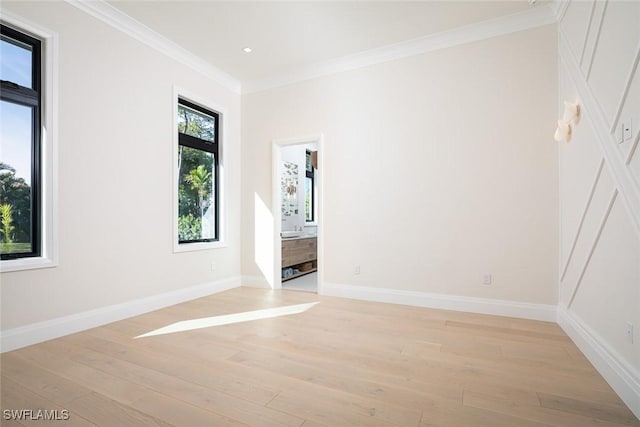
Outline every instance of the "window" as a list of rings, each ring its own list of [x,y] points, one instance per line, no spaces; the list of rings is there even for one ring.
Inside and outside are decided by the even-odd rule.
[[[219,172],[220,152],[219,148],[220,120],[220,114],[178,97],[177,121],[178,125],[178,148],[177,160],[178,182],[178,199],[177,236],[179,244],[215,242],[220,241],[220,207]]]
[[[305,160],[306,165],[305,188],[305,222],[315,222],[315,190],[315,175],[312,158],[313,155],[311,151],[307,150]]]
[[[5,25],[0,25],[0,137],[2,141],[0,165],[0,255],[2,260],[36,257],[42,256],[42,226],[41,121],[42,84],[41,79],[41,41]]]

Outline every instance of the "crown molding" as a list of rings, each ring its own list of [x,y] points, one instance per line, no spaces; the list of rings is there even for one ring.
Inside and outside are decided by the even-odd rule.
[[[250,80],[243,83],[196,55],[112,6],[104,0],[65,0],[70,4],[179,62],[199,72],[236,93],[251,93],[325,76],[447,48],[556,23],[568,4],[568,0],[557,0],[547,5],[535,7],[523,12],[464,26],[427,36],[393,44],[317,63],[285,72],[276,73],[262,78]]]
[[[261,78],[243,82],[242,89],[243,94],[261,91],[302,81],[356,69],[451,47],[483,40],[516,32],[556,23],[556,10],[549,5],[545,5],[522,12],[465,26],[423,37],[389,45],[326,61],[317,63],[288,72],[282,73],[277,73]]]
[[[238,94],[241,92],[241,84],[239,80],[233,77],[148,27],[112,6],[104,0],[65,0],[70,4],[104,22],[152,48],[206,76],[224,87]]]

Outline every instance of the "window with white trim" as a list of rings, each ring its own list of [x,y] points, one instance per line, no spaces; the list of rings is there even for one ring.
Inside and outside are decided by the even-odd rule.
[[[179,245],[194,243],[205,243],[218,242],[220,238],[220,148],[220,114],[212,110],[182,98],[178,98],[178,148],[177,159],[178,183],[177,235]]]
[[[2,260],[36,257],[42,256],[42,143],[41,112],[42,94],[41,41],[15,28],[0,24],[0,138],[2,142],[0,164],[0,255]]]
[[[0,253],[1,257],[0,270],[4,272],[53,267],[57,265],[57,240],[58,234],[57,211],[57,115],[57,35],[53,32],[4,10],[0,25],[0,194],[0,229]]]

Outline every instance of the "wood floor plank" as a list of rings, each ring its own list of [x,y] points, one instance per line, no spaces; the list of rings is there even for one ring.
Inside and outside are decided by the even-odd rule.
[[[3,363],[2,370],[2,375],[13,380],[29,390],[62,406],[66,403],[91,392],[91,390],[84,387],[80,384],[66,379],[48,371],[40,367],[34,363],[11,354],[6,354],[2,356]]]
[[[403,401],[395,397],[393,393],[402,393],[395,388],[391,393],[388,385],[376,383],[359,378],[346,377],[314,368],[308,365],[296,364],[281,358],[266,357],[262,355],[253,355],[249,353],[243,354],[232,357],[232,360],[255,367],[322,386],[330,390],[323,391],[316,389],[314,394],[321,395],[323,404],[329,401],[334,401],[336,396],[340,396],[339,401],[348,402],[351,409],[366,408],[361,411],[366,412],[367,416],[371,416],[372,407],[376,417],[401,425],[417,425],[420,417],[420,411],[416,409],[432,398],[408,391],[402,394],[406,397]],[[290,389],[286,389],[275,401],[280,402]],[[277,404],[272,401],[269,406]],[[405,406],[400,406],[402,402]]]
[[[500,358],[502,355],[502,350],[501,346],[483,343],[479,343],[459,342],[460,343],[441,345],[440,348],[440,353],[453,354],[468,357],[496,357]]]
[[[246,400],[236,398],[232,396],[161,372],[153,369],[117,359],[96,351],[84,349],[79,349],[70,357],[74,360],[85,365],[94,367],[107,373],[153,390],[160,390],[173,398],[187,402],[193,402],[200,407],[221,415],[249,425],[274,426],[300,426],[304,420],[296,416],[269,409]]]
[[[17,357],[25,358],[69,380],[77,382],[92,390],[119,402],[125,404],[129,404],[147,393],[153,393],[153,391],[146,388],[112,375],[107,374],[100,370],[74,361],[69,358],[47,350],[46,346],[58,346],[57,342],[49,342],[19,350],[15,355]]]
[[[509,415],[461,404],[448,404],[438,403],[429,408],[425,408],[421,422],[419,427],[549,427],[549,424],[542,423],[515,417]]]
[[[70,403],[70,409],[73,413],[92,420],[98,425],[102,426],[143,427],[173,427],[172,425],[135,409],[130,406],[123,405],[95,392],[78,398]]]
[[[3,419],[2,422],[2,426],[5,427],[24,427],[25,425],[11,418],[7,419]]]
[[[496,384],[482,381],[472,381],[464,385],[464,393],[470,393],[468,392],[489,396],[493,399],[517,405],[525,405],[539,407],[540,403],[538,393],[518,386],[518,384],[511,384],[507,385],[503,384],[497,385]]]
[[[545,322],[327,297],[307,293],[246,288],[237,288],[1,355],[3,404],[23,406],[34,402],[69,409],[77,425],[254,426],[295,426],[316,427],[351,426],[530,427],[553,426],[637,426],[639,422],[557,324]],[[142,338],[137,336],[177,322],[311,302],[318,302],[306,312]]]
[[[88,334],[83,334],[65,338],[65,340],[82,347],[128,362],[153,369],[166,374],[240,398],[262,405],[266,404],[276,396],[279,391],[270,387],[248,381],[240,376],[234,376],[223,371],[203,370],[201,364],[195,364],[181,357],[178,359],[164,352],[152,352],[134,345],[131,341],[127,344],[123,344],[107,340]],[[167,350],[165,346],[162,350]]]
[[[78,382],[91,389],[123,405],[129,406],[143,412],[150,411],[157,414],[157,407],[161,407],[162,411],[169,415],[164,421],[177,426],[185,425],[180,420],[194,419],[199,421],[193,425],[239,426],[244,424],[234,421],[180,400],[170,399],[161,392],[157,392],[90,367],[71,361],[66,357],[47,351],[44,347],[50,342],[36,346],[32,346],[13,353],[13,356],[23,358],[48,367],[60,375],[72,381]],[[57,346],[64,348],[63,353],[68,354],[69,346]]]
[[[355,356],[349,361],[345,358],[351,356],[343,350],[335,353],[341,355],[341,359],[337,360],[341,365],[353,363],[352,370],[368,369],[393,375],[398,378],[404,378],[411,375],[412,380],[419,382],[422,377],[425,382],[430,382],[437,378],[445,385],[440,387],[445,388],[456,381],[464,381],[460,378],[477,378],[484,376],[488,381],[505,382],[500,374],[504,372],[505,361],[500,359],[492,361],[493,370],[484,375],[478,371],[469,376],[469,357],[453,357],[449,355],[438,355],[436,347],[436,352],[426,356],[424,360],[427,364],[405,358],[389,360],[381,360],[368,356]],[[541,383],[537,373],[532,373],[527,370],[524,378],[535,383]],[[525,365],[519,364],[507,372],[517,375]],[[301,354],[300,348],[296,348],[295,354]],[[451,365],[452,361],[460,361],[455,365]],[[450,366],[458,366],[454,369]],[[478,363],[474,359],[474,364]]]
[[[351,426],[376,427],[403,426],[400,424],[394,424],[383,420],[379,417],[376,417],[375,411],[369,415],[365,415],[350,407],[350,401],[338,401],[342,404],[336,405],[334,401],[328,404],[325,402],[320,403],[312,397],[308,397],[303,399],[298,398],[293,394],[285,392],[274,399],[268,406],[289,413],[296,413],[310,420],[332,426]],[[406,424],[407,427],[418,424]]]
[[[618,406],[607,405],[599,402],[587,401],[546,394],[544,393],[538,393],[540,404],[542,407],[585,416],[595,419],[628,425],[640,426],[640,422],[635,417],[628,408],[622,408]]]
[[[72,411],[68,405],[61,406],[25,388],[18,383],[7,377],[3,377],[1,389],[3,415],[2,424],[4,426],[6,420],[4,418],[4,410],[15,411],[34,411],[30,413],[15,414],[20,418],[13,422],[26,427],[47,425],[51,426],[60,425],[67,427],[90,427],[101,426],[93,420],[91,422],[87,419]],[[38,414],[38,410],[54,411],[49,413],[50,418]],[[67,417],[63,411],[69,411]]]
[[[94,336],[99,338],[132,346],[161,354],[165,353],[167,346],[180,352],[183,357],[186,348],[190,354],[196,356],[206,356],[207,359],[214,359],[223,360],[241,351],[234,347],[224,346],[217,342],[212,342],[192,339],[191,334],[174,334],[136,339],[135,337],[126,335],[114,328],[112,324],[86,331],[86,335]]]
[[[504,401],[482,393],[464,391],[464,405],[476,408],[495,412],[511,416],[517,419],[538,422],[554,426],[581,427],[591,426],[608,427],[621,427],[623,424],[601,420],[590,416],[586,413],[580,414],[554,410],[537,405],[530,405]]]
[[[160,393],[156,394],[143,396],[131,403],[131,407],[146,413],[152,414],[156,417],[177,427],[186,426],[205,426],[228,427],[240,427],[248,425],[235,420],[204,409],[196,405],[188,404]]]
[[[307,419],[307,421],[306,419],[301,427],[329,427],[328,425],[317,422]]]
[[[286,353],[279,353],[270,349],[264,349],[258,353],[254,352],[242,352],[229,359],[239,363],[321,385],[330,388],[368,396],[390,402],[403,402],[408,405],[414,400],[419,401],[426,399],[449,399],[457,401],[461,400],[461,389],[455,385],[440,384],[436,387],[430,387],[428,381],[416,381],[408,375],[398,376],[388,372],[376,369],[376,361],[363,361],[359,366],[358,359],[310,358],[292,358]],[[325,366],[334,366],[332,370],[327,370]]]

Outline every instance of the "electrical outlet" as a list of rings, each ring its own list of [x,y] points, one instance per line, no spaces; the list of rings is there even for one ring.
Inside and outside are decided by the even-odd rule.
[[[622,143],[631,139],[633,135],[632,124],[632,119],[629,117],[622,121],[621,123],[618,136],[618,143]]]
[[[492,275],[489,273],[485,273],[483,276],[483,285],[490,285],[492,282]]]
[[[624,124],[623,122],[623,137],[624,141],[630,140],[632,137],[633,132],[632,129],[632,121],[630,117]]]
[[[627,322],[626,329],[627,341],[631,344],[633,344],[634,340],[634,327],[633,323],[629,322]]]
[[[211,272],[216,271],[217,267],[216,263],[215,262],[211,262],[210,267]]]
[[[354,274],[356,275],[360,275],[360,265],[355,265],[354,268]]]

